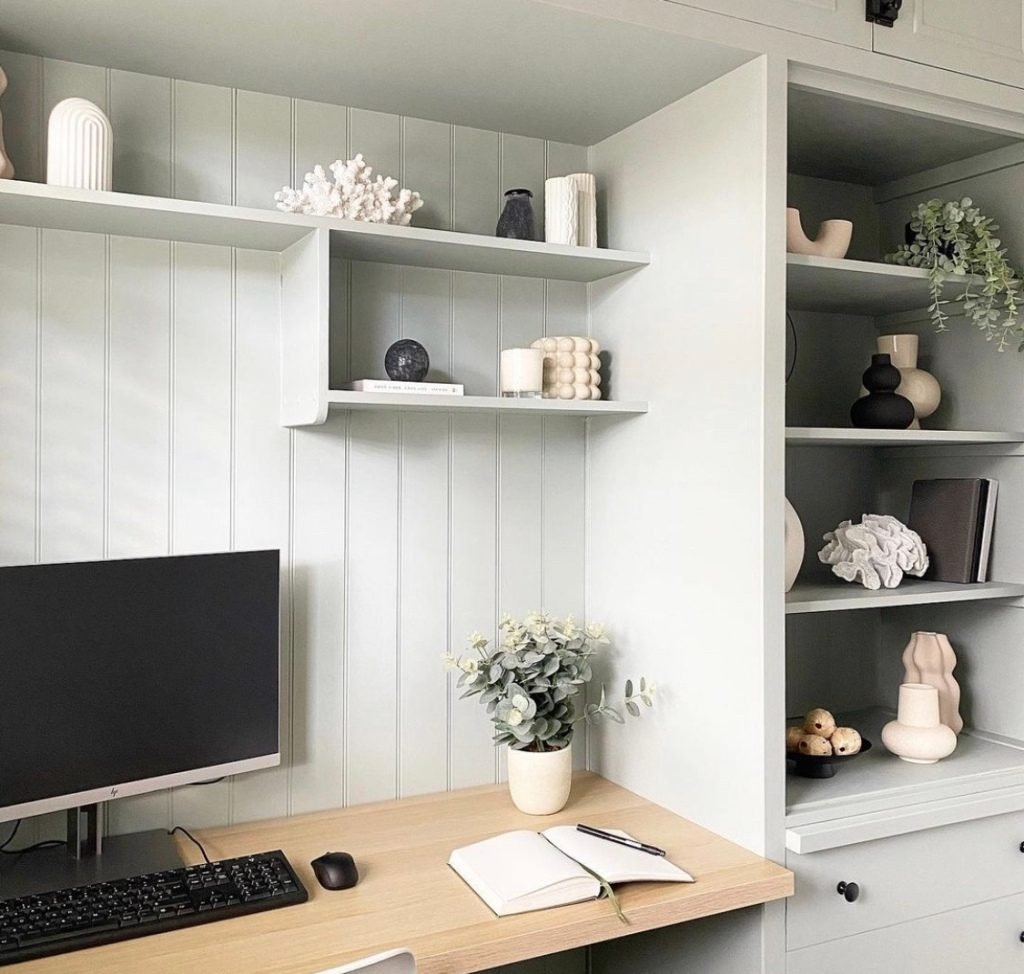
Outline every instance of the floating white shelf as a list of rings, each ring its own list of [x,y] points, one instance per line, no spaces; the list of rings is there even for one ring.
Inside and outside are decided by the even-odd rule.
[[[1015,599],[1024,597],[1024,584],[993,582],[965,584],[905,579],[898,588],[870,591],[857,584],[839,581],[814,584],[797,584],[786,596],[786,614],[796,614],[876,608],[887,608],[912,605],[999,599]]]
[[[787,306],[794,310],[878,316],[926,307],[929,303],[927,270],[873,262],[787,254]]]
[[[956,445],[1015,444],[1024,443],[1024,432],[1007,432],[940,430],[889,430],[787,427],[786,432],[786,444],[792,446],[841,446],[894,447]]]
[[[352,410],[418,412],[503,413],[546,415],[567,415],[583,417],[645,414],[648,410],[647,402],[589,401],[564,401],[548,399],[522,399],[476,396],[453,396],[430,394],[366,393],[333,390],[328,392],[328,403],[331,408]]]
[[[317,229],[329,229],[331,254],[349,259],[540,278],[589,282],[647,265],[650,259],[648,254],[568,246],[419,228],[379,225],[216,204],[57,187],[5,179],[0,182],[0,223],[217,245],[282,252]]]
[[[894,715],[879,707],[837,717],[842,725],[856,727],[873,745],[870,752],[842,765],[833,779],[810,779],[787,774],[787,848],[795,852],[805,853],[964,820],[1024,806],[1024,743],[964,731],[952,756],[932,765],[909,765],[888,752],[881,741],[880,730]]]

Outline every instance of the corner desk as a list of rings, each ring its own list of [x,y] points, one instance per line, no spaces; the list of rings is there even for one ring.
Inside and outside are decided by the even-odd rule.
[[[786,870],[592,773],[576,775],[569,805],[558,815],[539,818],[520,813],[512,805],[505,786],[489,786],[196,832],[213,860],[280,848],[286,853],[311,895],[308,903],[28,962],[14,969],[25,974],[173,974],[219,970],[228,974],[310,974],[394,947],[408,947],[416,956],[419,974],[465,974],[786,897],[793,893],[793,875]],[[669,858],[692,873],[695,884],[632,884],[621,888],[620,901],[630,924],[622,924],[607,901],[600,900],[498,919],[446,864],[451,849],[505,831],[578,823],[621,828],[667,850]],[[328,849],[352,852],[360,871],[360,885],[348,891],[328,892],[319,886],[308,863]],[[180,836],[179,848],[186,863],[202,861],[197,848]]]

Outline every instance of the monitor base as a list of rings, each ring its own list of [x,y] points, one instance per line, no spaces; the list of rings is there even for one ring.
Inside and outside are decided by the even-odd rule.
[[[180,868],[183,864],[176,842],[165,830],[159,829],[116,836],[103,836],[102,853],[84,858],[77,858],[65,847],[39,850],[21,855],[0,855],[0,900],[117,879],[170,869]]]

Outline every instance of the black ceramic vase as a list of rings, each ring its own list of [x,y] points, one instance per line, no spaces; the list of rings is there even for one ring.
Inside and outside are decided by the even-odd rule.
[[[532,204],[532,192],[527,189],[520,188],[507,190],[504,195],[506,200],[504,208],[496,226],[496,236],[515,239],[534,240],[535,236],[534,214]]]
[[[413,339],[401,339],[390,346],[385,355],[385,370],[390,379],[394,381],[419,382],[425,378],[429,370],[430,362],[428,353],[423,345]]]
[[[910,400],[896,393],[902,378],[899,369],[892,365],[889,354],[873,354],[871,366],[863,373],[862,380],[864,386],[868,391],[868,395],[857,400],[849,410],[853,427],[873,429],[907,429],[915,418],[914,406]]]

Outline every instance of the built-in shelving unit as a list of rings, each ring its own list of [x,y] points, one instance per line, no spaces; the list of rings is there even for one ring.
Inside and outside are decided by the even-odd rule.
[[[644,414],[649,410],[646,402],[627,402],[580,400],[563,401],[550,399],[525,399],[472,396],[453,396],[428,394],[369,393],[331,390],[327,395],[331,409],[416,412],[509,413],[525,415],[567,415],[581,417],[614,416],[632,416]]]
[[[584,282],[590,282],[649,264],[648,254],[592,248],[585,248],[430,229],[373,224],[328,217],[303,216],[275,211],[163,198],[56,187],[34,183],[5,180],[0,183],[0,223],[217,245],[282,252],[316,230],[329,229],[331,256],[364,261]]]
[[[963,584],[927,581],[905,578],[898,588],[872,591],[854,583],[848,583],[838,580],[834,583],[814,584],[798,583],[786,596],[786,614],[795,614],[895,607],[915,605],[1002,599],[1024,599],[1024,585],[1004,582],[992,582]]]
[[[997,811],[1004,791],[1024,787],[1024,742],[1006,740],[965,731],[959,736],[957,748],[950,757],[931,765],[906,765],[886,750],[881,740],[881,728],[895,716],[881,707],[838,716],[843,725],[856,727],[873,745],[872,751],[844,764],[833,778],[822,780],[787,775],[787,847],[796,852],[810,852],[974,817],[979,802],[994,802]]]
[[[787,254],[787,306],[794,310],[878,316],[923,308],[929,303],[928,272],[924,269],[866,261]]]
[[[1005,444],[1024,444],[1024,432],[972,431],[948,430],[892,430],[789,427],[786,431],[786,443],[790,446],[835,446],[896,447]]]

